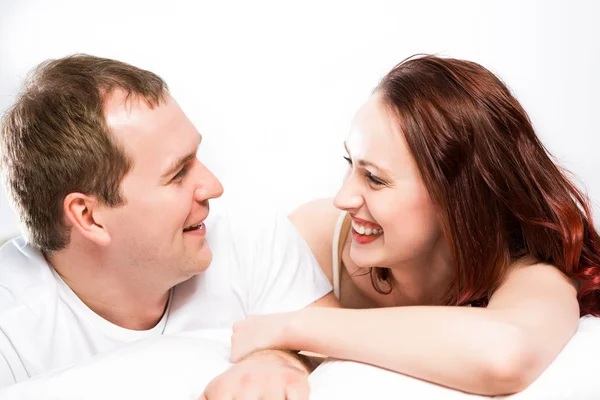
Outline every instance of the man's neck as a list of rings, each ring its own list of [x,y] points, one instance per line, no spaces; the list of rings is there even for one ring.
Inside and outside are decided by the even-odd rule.
[[[135,276],[135,271],[128,267],[113,264],[100,254],[91,254],[87,251],[77,255],[71,248],[45,256],[48,262],[83,303],[92,311],[108,321],[123,328],[134,330],[147,330],[156,326],[165,312],[169,297],[170,288],[166,285],[160,286],[139,276]]]

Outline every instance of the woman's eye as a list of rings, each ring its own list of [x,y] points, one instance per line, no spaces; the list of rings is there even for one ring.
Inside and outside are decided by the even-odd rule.
[[[345,156],[343,157],[350,166],[352,165],[352,160],[348,157]]]
[[[385,182],[384,182],[375,176],[369,173],[367,176],[367,177],[370,182],[371,183],[376,186],[381,186],[385,185]]]

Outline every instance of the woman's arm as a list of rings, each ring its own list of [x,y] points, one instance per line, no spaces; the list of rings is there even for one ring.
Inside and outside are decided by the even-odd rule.
[[[518,392],[530,385],[549,365],[577,329],[579,312],[575,288],[554,266],[539,264],[513,270],[491,299],[488,308],[425,306],[400,307],[358,310],[311,307],[291,313],[251,316],[235,325],[232,340],[232,361],[255,350],[265,348],[280,348],[302,350],[323,354],[331,357],[367,363],[456,389],[477,394],[494,395]]]
[[[578,323],[579,311],[574,285],[554,267],[542,264],[514,269],[504,284],[493,296],[487,308],[418,306],[360,310],[309,308],[301,310],[289,319],[281,334],[283,347],[312,351],[332,357],[364,362],[453,388],[473,393],[491,395],[513,393],[524,389],[544,371],[575,332]]]
[[[256,348],[267,347],[298,349],[324,354],[331,357],[364,362],[453,388],[473,393],[494,395],[517,392],[531,384],[547,367],[574,333],[578,323],[579,313],[575,286],[554,266],[538,264],[515,268],[510,272],[502,286],[492,296],[487,308],[418,306],[360,310],[335,309],[310,307],[293,313],[251,317],[235,326],[232,354],[234,358]],[[310,228],[305,226],[300,233],[310,234]],[[311,221],[306,214],[302,221]]]

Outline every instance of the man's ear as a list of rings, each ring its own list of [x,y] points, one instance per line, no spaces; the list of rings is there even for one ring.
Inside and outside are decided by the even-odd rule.
[[[85,195],[81,193],[70,193],[65,198],[63,204],[63,210],[65,216],[71,225],[73,229],[78,230],[82,236],[102,246],[109,245],[111,238],[103,223],[97,219],[98,213],[100,207],[105,207],[94,197]]]

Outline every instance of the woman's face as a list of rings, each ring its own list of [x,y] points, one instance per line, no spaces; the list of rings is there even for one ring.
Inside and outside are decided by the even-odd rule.
[[[350,257],[360,267],[384,267],[393,268],[421,262],[428,263],[441,254],[447,254],[447,247],[434,206],[426,189],[415,161],[411,154],[397,121],[397,117],[383,103],[376,93],[356,114],[350,133],[345,143],[349,166],[343,185],[334,199],[335,206],[350,213],[353,221]]]

